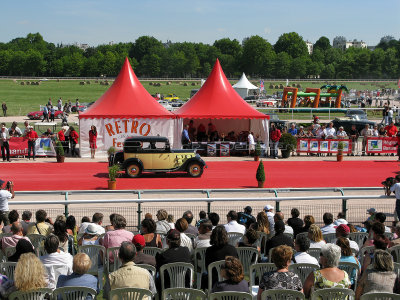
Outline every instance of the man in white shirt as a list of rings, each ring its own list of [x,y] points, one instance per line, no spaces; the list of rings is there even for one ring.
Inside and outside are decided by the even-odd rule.
[[[274,220],[275,224],[278,220],[280,220],[284,222],[284,214],[281,212],[276,212],[274,216]],[[294,235],[294,232],[292,227],[285,224],[285,229],[284,233]]]
[[[330,213],[324,213],[323,218],[323,219],[325,226],[321,227],[322,234],[325,235],[323,234],[335,233],[336,231],[334,223],[333,224],[334,219],[332,214]]]
[[[348,236],[350,234],[350,230],[349,226],[345,224],[340,224],[336,229],[336,238],[343,237],[347,238],[349,241],[350,248],[356,250],[358,253],[359,249],[358,243],[349,239]],[[335,243],[336,245],[336,240]]]
[[[9,213],[8,201],[14,198],[15,197],[14,188],[13,190],[14,185],[11,181],[3,188],[4,183],[5,185],[5,181],[1,180],[0,181],[0,225],[2,221],[3,222],[3,226],[5,226],[9,225],[8,213]]]
[[[318,260],[314,257],[308,254],[307,251],[310,247],[310,241],[306,235],[302,234],[298,234],[296,237],[295,244],[295,248],[296,252],[293,258],[293,263],[305,263],[319,265]]]
[[[73,257],[68,253],[63,252],[59,248],[59,241],[58,237],[51,233],[44,241],[44,247],[47,253],[39,258],[45,267],[47,272],[48,288],[54,289],[56,287],[58,275],[68,275],[72,274],[73,270]]]
[[[251,155],[251,153],[255,151],[255,143],[254,136],[253,132],[250,132],[248,135],[249,151],[249,155]]]
[[[264,208],[264,210],[267,215],[270,225],[270,229],[273,229],[274,227],[275,222],[274,219],[274,212],[273,214],[274,207],[270,205],[266,205]]]
[[[324,129],[325,138],[334,138],[336,131],[334,127],[333,128],[333,124],[334,123],[330,122],[328,127]]]
[[[246,230],[245,226],[238,223],[237,224],[238,215],[236,211],[232,210],[230,211],[229,211],[227,215],[227,219],[228,223],[224,225],[225,228],[228,233],[231,232],[236,232],[241,233],[244,235]]]
[[[400,183],[396,183],[391,186],[390,191],[394,193],[396,198],[395,210],[396,210],[397,217],[400,219]]]
[[[102,213],[95,213],[92,217],[92,223],[88,222],[86,222],[82,223],[79,229],[78,236],[78,240],[84,235],[86,228],[90,225],[88,224],[92,224],[96,226],[96,232],[100,234],[101,234],[105,233],[105,229],[102,227],[103,217],[104,217]]]
[[[365,156],[366,147],[367,143],[367,138],[371,136],[372,134],[372,133],[370,129],[368,124],[366,124],[364,128],[364,129],[361,130],[360,134],[363,138],[362,147],[362,155]]]

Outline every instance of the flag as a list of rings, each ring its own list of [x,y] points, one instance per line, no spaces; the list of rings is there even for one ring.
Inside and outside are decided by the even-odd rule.
[[[264,81],[262,80],[260,80],[260,92],[264,91]]]

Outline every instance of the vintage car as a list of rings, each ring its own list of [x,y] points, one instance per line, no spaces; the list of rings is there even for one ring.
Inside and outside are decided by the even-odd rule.
[[[164,100],[169,101],[175,100],[179,100],[180,98],[174,94],[167,94],[164,98]]]
[[[152,136],[145,137],[142,136],[138,137],[132,137],[125,139],[124,143],[123,150],[109,156],[109,165],[120,164],[121,170],[125,170],[126,174],[132,178],[139,177],[144,171],[153,172],[176,172],[174,171],[186,172],[193,177],[199,177],[201,176],[206,165],[199,155],[193,150],[171,150],[169,141],[166,137]]]
[[[39,120],[43,119],[43,111],[35,111],[27,114],[27,117],[31,120]],[[61,118],[63,112],[58,110],[56,111],[55,112],[55,118]],[[50,119],[50,114],[49,117]]]

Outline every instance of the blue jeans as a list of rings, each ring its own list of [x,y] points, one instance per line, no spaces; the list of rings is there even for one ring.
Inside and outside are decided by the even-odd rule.
[[[276,157],[278,157],[278,151],[279,141],[271,141],[270,146],[271,152],[271,156],[275,158]]]

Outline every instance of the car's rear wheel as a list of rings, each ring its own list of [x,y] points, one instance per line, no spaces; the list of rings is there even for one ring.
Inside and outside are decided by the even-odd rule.
[[[126,173],[129,177],[134,178],[139,177],[141,175],[142,171],[141,166],[139,164],[135,163],[130,163],[126,168]]]
[[[196,162],[192,162],[194,163],[190,163],[188,167],[188,174],[192,177],[200,177],[202,175],[203,171],[203,166],[200,166],[202,165]]]

